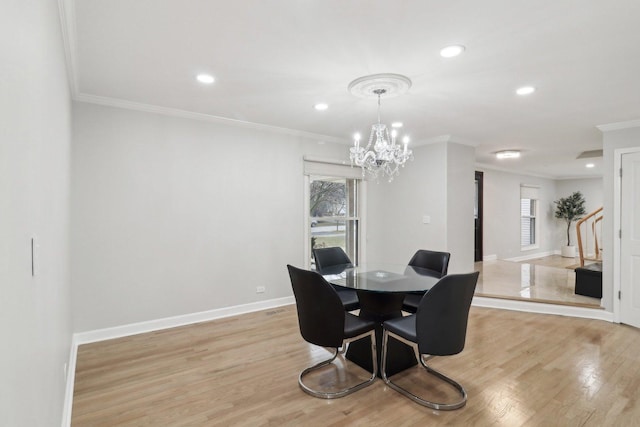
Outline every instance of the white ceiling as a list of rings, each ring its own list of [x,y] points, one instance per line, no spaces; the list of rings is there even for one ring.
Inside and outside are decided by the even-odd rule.
[[[464,1],[402,0],[62,0],[74,98],[96,102],[179,110],[318,134],[318,140],[349,141],[355,130],[367,135],[376,115],[376,100],[356,98],[347,91],[347,85],[356,78],[373,73],[396,73],[408,76],[414,83],[406,95],[382,100],[382,122],[403,121],[414,145],[447,139],[475,145],[478,163],[504,169],[559,178],[601,175],[601,158],[595,159],[596,168],[585,169],[585,160],[575,160],[581,151],[602,149],[602,136],[596,125],[640,119],[640,0],[468,0]],[[465,54],[451,60],[439,57],[440,49],[451,44],[466,45]],[[502,149],[522,149],[521,159],[498,162],[491,153]],[[213,73],[217,82],[207,87],[194,80],[199,72]],[[526,98],[515,94],[516,87],[533,84],[538,90]],[[313,109],[314,103],[327,102],[330,108],[322,113]]]

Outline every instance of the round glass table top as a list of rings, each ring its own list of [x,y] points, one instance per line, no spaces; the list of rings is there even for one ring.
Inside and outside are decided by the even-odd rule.
[[[427,291],[440,280],[439,274],[431,270],[406,265],[373,263],[359,265],[355,267],[348,267],[344,265],[325,268],[322,272],[323,277],[329,282],[337,286],[352,289],[379,292],[406,292]]]

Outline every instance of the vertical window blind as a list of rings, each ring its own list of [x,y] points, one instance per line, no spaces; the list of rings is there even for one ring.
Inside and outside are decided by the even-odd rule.
[[[536,233],[536,225],[537,201],[539,198],[539,187],[526,185],[521,185],[520,192],[520,213],[521,235],[521,247],[536,245],[537,244]]]

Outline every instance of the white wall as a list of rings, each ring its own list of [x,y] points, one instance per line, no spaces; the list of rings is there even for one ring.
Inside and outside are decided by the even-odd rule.
[[[554,214],[556,206],[553,202],[561,197],[565,197],[576,191],[581,191],[585,197],[585,206],[588,213],[603,205],[603,178],[592,178],[557,180],[499,171],[480,166],[476,169],[484,172],[484,257],[495,255],[499,259],[507,259],[534,256],[560,250],[561,246],[566,245],[566,223],[555,218]],[[540,243],[537,249],[521,251],[520,244],[519,201],[521,184],[532,184],[540,187]],[[575,222],[570,231],[572,244],[576,244]]]
[[[63,366],[69,359],[71,337],[68,253],[68,212],[70,131],[70,105],[57,5],[53,0],[3,2],[0,24],[0,160],[0,335],[3,344],[0,353],[0,426],[60,426],[65,388]],[[34,235],[39,243],[38,275],[31,277],[30,240]]]
[[[474,215],[475,193],[475,151],[473,147],[452,143],[448,143],[447,148],[447,178],[446,182],[447,192],[447,249],[452,255],[450,262],[449,269],[452,273],[466,273],[474,270]]]
[[[348,146],[333,144],[318,145],[315,141],[295,136],[115,108],[76,103],[74,107],[72,198],[73,313],[75,330],[79,332],[192,313],[292,295],[285,264],[304,265],[303,155],[348,159]],[[256,295],[256,286],[266,286],[266,293]]]
[[[406,263],[417,249],[446,250],[446,162],[446,143],[440,143],[413,148],[414,160],[408,163],[400,171],[400,175],[390,183],[382,179],[378,182],[369,182],[368,187],[367,236],[367,262],[383,262]],[[422,224],[422,215],[428,215],[431,219],[431,224]]]
[[[304,181],[302,171],[303,155],[347,159],[348,146],[333,144],[318,145],[315,141],[288,135],[76,102],[74,109],[73,171],[72,178],[72,284],[74,328],[80,332],[214,309],[292,295],[285,264],[304,265]],[[415,158],[393,182],[368,183],[367,260],[406,263],[418,248],[452,251],[451,272],[473,270],[473,179],[474,149],[456,144],[443,143],[416,148]],[[256,294],[255,287],[266,286],[265,294]],[[431,216],[431,224],[422,224],[423,215]]]
[[[619,241],[614,237],[617,232],[614,228],[614,222],[613,218],[614,204],[615,182],[618,172],[614,170],[615,150],[621,148],[640,147],[640,127],[634,127],[632,128],[607,131],[603,132],[603,147],[604,153],[603,160],[603,181],[604,203],[603,230],[603,292],[602,305],[609,311],[613,310],[613,296],[614,282],[613,284],[614,269],[619,268],[619,265],[614,265],[612,257],[614,246]]]
[[[392,183],[382,180],[378,183],[373,182],[368,185],[367,259],[371,262],[386,262],[406,263],[418,249],[442,250],[451,252],[450,272],[468,272],[473,270],[474,149],[454,143],[443,142],[414,148],[414,161],[408,163]],[[425,215],[430,217],[430,224],[424,224],[422,220]]]
[[[562,197],[567,197],[576,191],[580,191],[585,198],[585,209],[588,214],[603,206],[603,178],[585,178],[583,179],[574,179],[560,180],[556,181],[556,200]],[[559,226],[557,234],[557,248],[566,245],[566,226],[566,222],[555,219]],[[575,222],[571,224],[570,235],[572,245],[577,245]]]
[[[557,225],[553,215],[554,203],[556,192],[555,181],[545,178],[514,174],[481,167],[476,169],[484,172],[483,201],[483,256],[487,257],[494,255],[499,259],[505,259],[525,257],[552,251],[558,249],[556,233]],[[539,248],[522,251],[520,243],[520,188],[523,183],[538,186],[540,195],[538,216],[539,236]]]
[[[576,179],[556,180],[556,188],[557,198],[570,196],[574,191],[580,191],[585,198],[585,208],[588,214],[598,208],[603,206],[603,178],[584,178],[582,179]]]

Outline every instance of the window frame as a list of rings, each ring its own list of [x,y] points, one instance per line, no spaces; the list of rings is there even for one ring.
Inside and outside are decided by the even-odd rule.
[[[356,210],[358,222],[358,226],[356,244],[357,260],[352,260],[356,263],[361,264],[366,262],[366,201],[367,181],[362,177],[361,169],[346,165],[339,161],[323,159],[315,159],[304,157],[304,209],[303,213],[304,241],[304,265],[306,269],[311,269],[311,224],[310,201],[310,194],[311,176],[323,176],[339,178],[352,179],[356,180],[356,204],[357,202]],[[350,220],[352,217],[346,216],[340,219]]]
[[[540,247],[540,214],[540,186],[522,183],[520,185],[519,216],[519,224],[520,232],[519,236],[520,244],[520,249],[522,252],[537,249]],[[523,235],[523,220],[526,219],[533,220],[533,226],[534,230],[533,235],[534,240],[532,244],[523,245],[522,237]],[[523,200],[530,200],[533,204],[533,209],[529,208],[530,215],[523,215]]]
[[[522,251],[524,251],[539,248],[539,223],[538,219],[539,199],[520,198],[520,246]],[[522,239],[524,229],[523,228],[523,224],[524,220],[528,220],[529,224],[529,236],[533,238],[533,243],[523,244]],[[522,204],[524,200],[529,200],[529,214],[523,214]],[[533,228],[533,233],[531,233],[531,228]]]
[[[309,175],[310,194],[311,192],[312,183],[318,181],[344,184],[344,204],[338,213],[334,213],[328,216],[315,216],[311,209],[307,212],[309,227],[313,228],[313,219],[319,222],[324,221],[335,224],[337,232],[340,226],[344,227],[340,234],[344,236],[345,251],[355,266],[359,263],[359,238],[358,240],[360,226],[359,205],[359,194],[360,180],[348,177],[332,176],[323,176],[315,175]],[[313,238],[313,230],[310,229],[310,237],[308,243],[312,252],[311,242]]]

